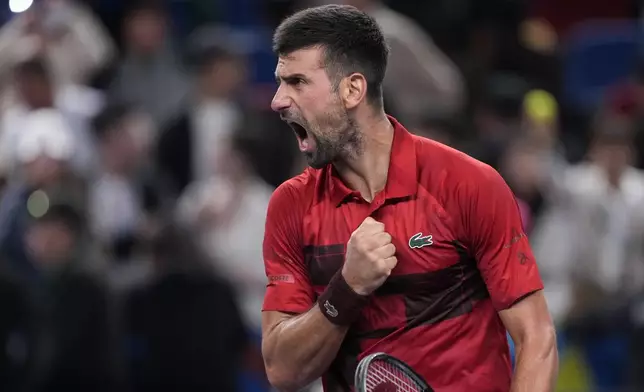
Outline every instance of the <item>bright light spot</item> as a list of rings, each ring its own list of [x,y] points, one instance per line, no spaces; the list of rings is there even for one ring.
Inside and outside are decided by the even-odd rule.
[[[35,218],[40,218],[46,214],[49,209],[50,205],[50,201],[48,196],[45,192],[41,190],[37,190],[30,195],[27,202],[27,209],[30,215]]]
[[[33,3],[33,0],[9,0],[9,7],[12,13],[21,13],[29,9]]]

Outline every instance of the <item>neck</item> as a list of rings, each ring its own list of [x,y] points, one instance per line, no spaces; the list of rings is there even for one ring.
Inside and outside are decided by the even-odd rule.
[[[358,122],[363,142],[361,153],[354,157],[334,164],[341,177],[350,188],[359,191],[365,200],[372,201],[377,193],[383,190],[386,184],[394,132],[393,127],[383,111]]]

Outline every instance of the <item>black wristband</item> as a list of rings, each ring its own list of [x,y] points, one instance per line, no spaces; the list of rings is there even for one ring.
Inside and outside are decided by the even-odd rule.
[[[361,309],[369,302],[369,297],[358,294],[347,284],[340,270],[333,276],[325,290],[318,299],[318,305],[323,315],[333,324],[346,326],[351,324],[359,317]]]

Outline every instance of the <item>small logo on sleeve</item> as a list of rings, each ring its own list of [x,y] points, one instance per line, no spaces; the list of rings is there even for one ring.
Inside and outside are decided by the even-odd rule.
[[[336,308],[332,305],[330,304],[328,300],[326,302],[325,300],[324,307],[326,312],[329,316],[334,318],[338,316],[338,312]]]
[[[409,239],[409,247],[412,249],[418,249],[426,246],[430,246],[433,245],[433,240],[432,235],[423,236],[423,234],[422,233],[418,233],[414,235]]]
[[[293,275],[289,274],[282,274],[280,275],[269,275],[268,278],[269,284],[284,283],[295,283],[295,280]]]
[[[513,228],[511,232],[511,237],[510,241],[506,244],[504,245],[504,249],[506,249],[511,248],[514,244],[518,243],[521,239],[525,237],[525,234],[515,228]]]
[[[529,262],[529,257],[523,252],[518,252],[517,255],[518,260],[519,258],[519,263],[522,265],[524,265]]]

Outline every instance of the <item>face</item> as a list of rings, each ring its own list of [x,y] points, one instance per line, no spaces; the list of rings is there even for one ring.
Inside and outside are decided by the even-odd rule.
[[[33,75],[21,75],[16,79],[18,92],[25,104],[34,109],[51,106],[52,102],[52,93],[50,85],[47,80],[41,77]]]
[[[54,270],[62,266],[70,258],[73,251],[74,241],[74,236],[70,230],[63,224],[58,222],[41,222],[33,225],[27,232],[27,236],[26,241],[30,252],[40,267],[46,270]]]
[[[591,149],[591,155],[595,163],[606,170],[610,176],[619,176],[623,171],[627,167],[632,163],[632,151],[630,146],[625,143],[598,143]]]
[[[144,54],[155,53],[163,44],[165,37],[165,24],[162,16],[155,12],[146,10],[134,13],[130,18],[126,26],[126,32],[128,40],[134,50]]]
[[[111,169],[121,172],[126,172],[130,169],[136,166],[139,151],[137,151],[136,145],[127,128],[118,127],[111,130],[102,143],[102,150],[104,158],[107,161],[105,163],[111,167]]]
[[[294,131],[301,151],[305,156],[309,165],[314,168],[321,168],[332,162],[351,158],[360,153],[361,136],[350,113],[352,98],[351,86],[342,81],[336,89],[324,67],[322,48],[310,48],[296,51],[286,56],[280,56],[276,70],[276,78],[279,86],[272,102],[272,109],[280,114],[281,118],[289,124]]]
[[[206,93],[216,97],[229,97],[236,93],[244,83],[246,76],[245,64],[241,60],[230,58],[216,61],[210,64],[204,70],[202,74],[201,83]]]

